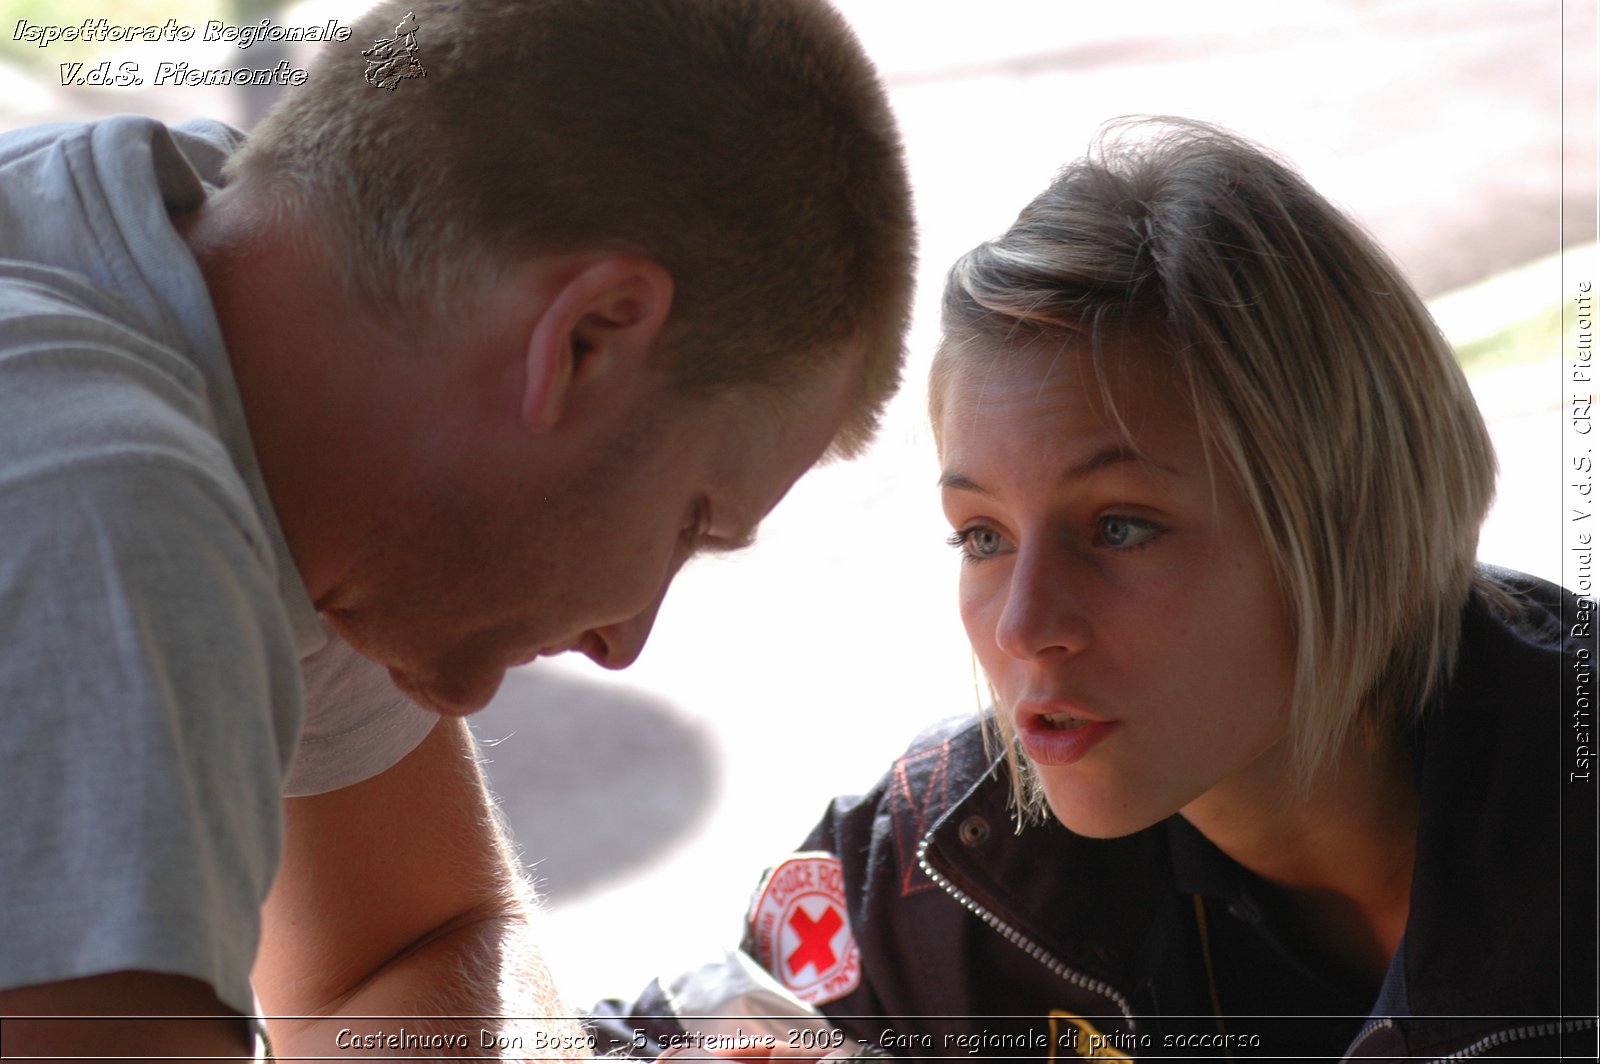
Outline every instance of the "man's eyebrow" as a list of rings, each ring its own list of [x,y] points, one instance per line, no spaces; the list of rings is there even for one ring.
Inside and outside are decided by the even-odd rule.
[[[1128,445],[1119,443],[1108,446],[1067,468],[1059,479],[1068,480],[1085,478],[1105,468],[1124,463],[1134,463],[1171,476],[1180,475],[1178,470],[1163,463],[1158,462]],[[987,489],[966,475],[957,471],[946,471],[939,479],[940,489],[961,491],[982,495],[992,494]]]
[[[938,486],[943,490],[954,490],[983,495],[990,494],[985,489],[965,475],[958,472],[950,471],[940,475]]]

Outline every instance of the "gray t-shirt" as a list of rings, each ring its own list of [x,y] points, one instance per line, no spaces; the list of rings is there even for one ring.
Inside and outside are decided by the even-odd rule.
[[[227,1005],[248,1013],[253,1005],[248,977],[259,935],[259,911],[279,859],[283,796],[336,790],[384,771],[417,745],[437,719],[401,696],[383,668],[356,655],[320,621],[295,570],[255,460],[225,349],[200,272],[168,216],[200,204],[240,135],[214,122],[169,129],[151,119],[120,117],[86,125],[55,125],[0,135],[0,716],[0,989],[128,969],[187,975],[209,982]]]

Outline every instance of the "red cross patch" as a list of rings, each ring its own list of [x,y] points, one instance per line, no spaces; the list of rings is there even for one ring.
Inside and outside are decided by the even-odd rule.
[[[763,881],[749,917],[749,937],[756,961],[802,1001],[818,1006],[838,999],[855,990],[860,984],[860,954],[849,925],[840,860],[829,853],[803,853],[792,856],[771,870]]]

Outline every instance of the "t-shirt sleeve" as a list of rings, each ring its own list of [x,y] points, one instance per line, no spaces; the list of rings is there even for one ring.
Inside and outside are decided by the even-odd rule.
[[[438,715],[414,704],[394,685],[386,668],[363,657],[329,628],[327,641],[319,650],[302,660],[306,705],[305,723],[283,792],[288,797],[313,795],[340,789],[377,775],[396,764],[419,745],[439,720]]]
[[[0,646],[0,770],[8,800],[0,846],[0,986],[22,986],[133,968],[189,976],[210,983],[224,1003],[246,1015],[253,1009],[249,975],[260,932],[260,914],[283,838],[280,790],[300,723],[300,694],[293,641],[277,600],[272,562],[261,551],[247,501],[195,462],[145,451],[114,461],[97,457],[38,476],[0,478]]]

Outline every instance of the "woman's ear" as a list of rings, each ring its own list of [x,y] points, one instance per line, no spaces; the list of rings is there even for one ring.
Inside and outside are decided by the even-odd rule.
[[[635,255],[612,255],[588,261],[557,290],[531,330],[525,354],[525,383],[521,406],[522,420],[530,427],[546,430],[557,425],[569,409],[575,388],[603,388],[620,378],[643,370],[655,351],[671,309],[675,286],[666,268],[654,260]]]

